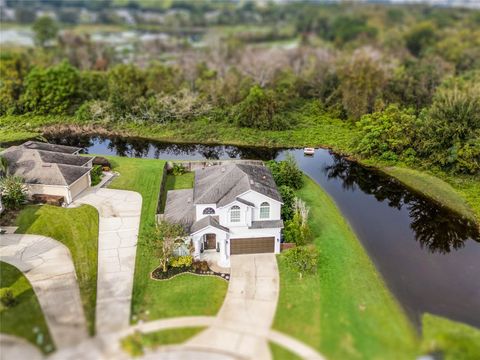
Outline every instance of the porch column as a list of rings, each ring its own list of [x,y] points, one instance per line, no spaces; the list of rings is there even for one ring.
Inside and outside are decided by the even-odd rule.
[[[230,254],[229,235],[225,234],[224,238],[221,240],[220,245],[220,257],[218,261],[218,265],[221,267],[225,267],[226,268],[230,267],[230,259],[229,252]]]
[[[194,247],[194,258],[195,260],[199,260],[200,259],[201,251],[201,246],[202,236],[197,236],[192,239]]]

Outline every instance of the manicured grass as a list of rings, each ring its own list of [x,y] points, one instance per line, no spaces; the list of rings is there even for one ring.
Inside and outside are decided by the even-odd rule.
[[[387,167],[381,169],[389,175],[394,177],[407,186],[444,205],[453,211],[467,218],[475,220],[475,215],[472,209],[465,199],[457,192],[453,188],[453,187],[444,181],[436,177],[420,171],[399,167]]]
[[[422,351],[426,353],[441,352],[443,356],[442,359],[449,360],[455,360],[459,359],[466,360],[476,360],[480,359],[480,330],[470,326],[443,318],[428,314],[424,314],[422,321],[423,325],[423,332]]]
[[[305,186],[296,193],[310,208],[310,224],[315,244],[321,252],[317,275],[306,276],[300,281],[298,275],[288,270],[281,256],[279,256],[280,280],[281,289],[274,327],[307,343],[329,358],[336,359],[412,359],[417,355],[418,344],[414,330],[400,306],[393,298],[365,251],[334,203],[324,191],[310,178],[306,178]]]
[[[158,266],[158,261],[152,252],[145,244],[145,234],[155,223],[155,217],[160,191],[160,185],[165,161],[150,159],[139,159],[116,157],[108,157],[115,171],[119,172],[120,176],[114,180],[110,186],[112,188],[136,191],[142,195],[142,214],[137,252],[132,305],[132,313],[135,319],[147,319],[151,320],[165,317],[195,315],[214,315],[220,307],[226,292],[227,286],[224,280],[212,277],[202,277],[186,274],[167,281],[157,281],[150,279],[150,272]],[[185,181],[192,175],[182,177]],[[180,183],[175,182],[175,187]]]
[[[194,172],[188,172],[184,174],[178,175],[168,174],[166,178],[165,185],[165,189],[161,195],[161,203],[160,212],[163,213],[165,206],[167,194],[168,190],[173,190],[188,189],[193,188],[194,178]]]
[[[68,247],[71,253],[75,267],[85,313],[90,334],[94,335],[97,276],[98,232],[98,212],[94,207],[87,205],[68,209],[47,205],[38,206],[32,205],[24,208],[19,214],[16,220],[17,233],[37,234],[47,236],[59,241]]]
[[[272,354],[272,359],[275,360],[301,360],[301,358],[295,354],[291,352],[285,348],[272,342],[269,342],[269,347]]]
[[[149,279],[142,303],[137,305],[136,311],[137,319],[145,321],[163,318],[185,316],[215,316],[222,304],[229,284],[225,280],[211,276],[199,276],[191,274],[183,274],[166,281],[150,280]]]
[[[47,326],[44,316],[37,298],[29,282],[23,274],[18,269],[11,265],[4,262],[0,262],[0,288],[10,288],[17,300],[17,304],[13,307],[7,308],[0,304],[0,332],[24,338],[33,344],[38,346],[45,354],[54,350],[54,345]],[[41,343],[37,343],[37,340],[43,339]]]
[[[121,345],[124,350],[132,356],[139,356],[145,353],[144,352],[145,348],[155,348],[159,346],[165,345],[180,344],[188,340],[206,328],[204,327],[193,327],[189,328],[178,328],[147,333],[135,333],[121,340]]]

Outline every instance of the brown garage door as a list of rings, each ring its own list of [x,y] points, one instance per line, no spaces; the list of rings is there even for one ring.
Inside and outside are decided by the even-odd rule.
[[[261,237],[259,238],[249,238],[231,239],[230,251],[231,255],[238,254],[243,254],[266,253],[273,253],[274,251],[275,237]]]

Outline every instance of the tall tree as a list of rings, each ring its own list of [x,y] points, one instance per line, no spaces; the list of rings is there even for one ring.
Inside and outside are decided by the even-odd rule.
[[[44,16],[37,19],[33,25],[32,28],[35,34],[35,43],[41,47],[45,47],[48,42],[56,38],[59,28],[57,22],[48,16]]]

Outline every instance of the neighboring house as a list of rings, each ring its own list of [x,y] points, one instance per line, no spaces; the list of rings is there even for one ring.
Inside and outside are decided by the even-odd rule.
[[[72,202],[76,196],[89,187],[91,183],[90,174],[93,158],[78,155],[81,148],[37,142],[35,141],[29,141],[21,145],[9,147],[9,148],[0,153],[8,161],[8,166],[9,174],[22,177],[27,186],[30,197],[36,194],[43,194],[63,196],[64,202],[68,204]]]
[[[239,254],[262,253],[280,253],[280,237],[283,224],[281,217],[282,200],[269,169],[262,165],[229,164],[208,167],[195,171],[194,189],[174,190],[168,192],[163,220],[182,224],[189,233],[188,242],[192,241],[194,246],[194,255],[196,259],[200,259],[204,251],[219,252],[218,264],[223,267],[230,267],[230,255]]]

